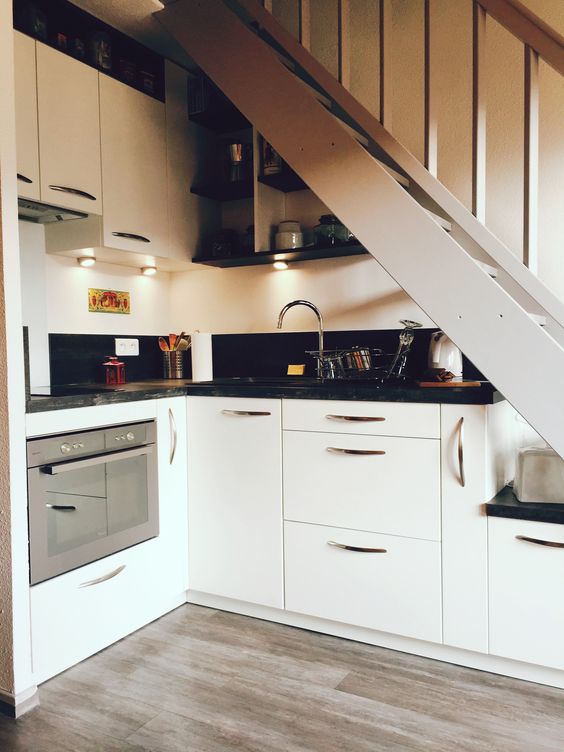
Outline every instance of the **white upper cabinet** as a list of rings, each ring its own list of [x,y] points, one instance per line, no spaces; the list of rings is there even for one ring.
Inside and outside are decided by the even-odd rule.
[[[104,206],[103,242],[105,246],[161,257],[168,257],[167,160],[165,104],[104,75],[100,75],[100,105]]]
[[[41,43],[37,43],[37,87],[39,122],[39,141],[41,172],[41,201],[84,212],[102,214],[102,186],[101,177],[98,72],[90,67]]]
[[[37,93],[36,68],[36,52],[35,41],[22,33],[14,32],[16,107],[17,152],[18,196],[39,200],[40,194],[39,147],[38,134]]]

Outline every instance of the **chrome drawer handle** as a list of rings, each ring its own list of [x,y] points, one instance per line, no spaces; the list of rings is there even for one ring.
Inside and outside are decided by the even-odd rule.
[[[461,417],[458,426],[458,453],[459,475],[460,485],[464,487],[466,483],[464,464],[464,417]]]
[[[79,587],[80,588],[88,587],[102,583],[111,579],[115,577],[123,571],[126,567],[126,565],[122,565],[114,570],[100,577],[80,584]]]
[[[90,200],[95,201],[97,200],[95,196],[85,191],[78,189],[70,187],[58,185],[49,185],[49,189],[56,191],[67,193],[81,197]]]
[[[118,237],[134,240],[140,241],[146,243],[152,242],[147,237],[137,234],[125,232],[119,232],[117,231],[112,233],[113,236]]]
[[[564,543],[561,542],[547,541],[530,537],[529,536],[517,535],[516,538],[518,540],[535,544],[543,546],[564,549]]]
[[[23,182],[27,184],[29,184],[33,183],[32,179],[31,179],[24,175],[19,173],[17,173],[17,180]]]
[[[272,412],[264,411],[256,411],[234,410],[225,409],[221,411],[223,415],[232,416],[255,417],[266,416],[270,416]]]
[[[382,422],[386,420],[386,417],[376,416],[354,416],[331,414],[325,415],[326,419],[338,421],[361,422]]]
[[[387,453],[383,450],[370,450],[352,449],[333,447],[327,447],[326,451],[333,453],[340,454],[356,455],[373,456],[381,456]]]
[[[371,548],[354,546],[337,542],[330,540],[332,541],[327,541],[327,545],[341,549],[353,552],[374,553],[387,553],[387,549],[381,548]]]
[[[50,509],[52,509],[56,511],[76,511],[76,506],[70,505],[63,505],[53,504],[47,503],[45,506]]]
[[[169,407],[169,416],[170,436],[171,446],[169,458],[169,464],[172,464],[174,459],[177,447],[177,430],[175,421],[172,409]]]

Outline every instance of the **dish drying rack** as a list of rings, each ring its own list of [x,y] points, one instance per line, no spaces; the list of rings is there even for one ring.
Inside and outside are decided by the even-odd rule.
[[[328,350],[320,351],[315,349],[305,352],[315,358],[318,373],[323,379],[334,380],[374,380],[378,381],[399,380],[404,380],[406,376],[405,372],[408,356],[415,336],[414,330],[423,326],[417,322],[401,319],[404,329],[400,331],[398,347],[395,353],[385,353],[382,349],[357,346],[348,349]]]

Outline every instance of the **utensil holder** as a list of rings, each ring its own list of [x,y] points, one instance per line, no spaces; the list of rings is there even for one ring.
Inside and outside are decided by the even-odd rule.
[[[164,379],[179,379],[184,377],[184,361],[183,357],[184,353],[181,351],[167,351],[163,353],[163,359]]]

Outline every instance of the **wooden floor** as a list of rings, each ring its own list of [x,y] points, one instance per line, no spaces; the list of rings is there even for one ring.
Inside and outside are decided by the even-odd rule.
[[[40,687],[41,706],[17,721],[0,720],[0,751],[8,752],[112,752],[116,750],[170,752],[278,751],[298,752],[405,752],[424,750],[436,752],[564,752],[564,691],[558,690],[235,615],[194,606],[184,606]]]

